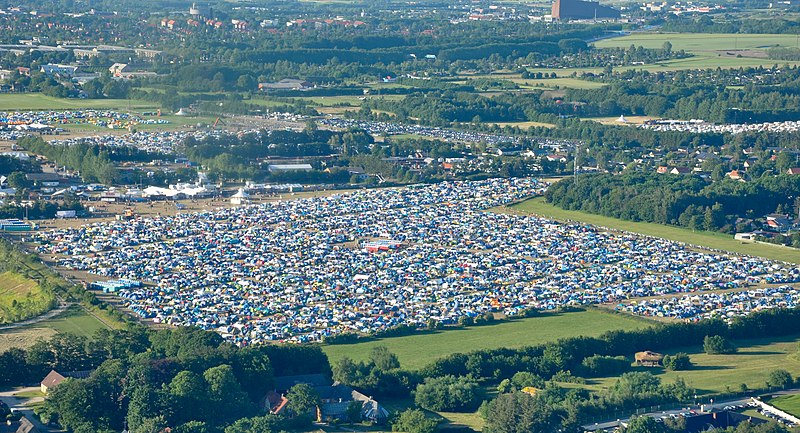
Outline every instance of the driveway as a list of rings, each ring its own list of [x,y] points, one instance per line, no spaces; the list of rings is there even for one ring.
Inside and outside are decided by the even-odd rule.
[[[49,433],[59,431],[50,428],[41,423],[37,416],[32,412],[34,411],[24,404],[27,403],[34,403],[43,401],[44,397],[36,397],[28,399],[14,397],[14,394],[21,392],[32,392],[39,391],[41,387],[27,387],[23,388],[16,388],[11,390],[0,392],[0,400],[4,403],[11,409],[23,415],[42,433]]]

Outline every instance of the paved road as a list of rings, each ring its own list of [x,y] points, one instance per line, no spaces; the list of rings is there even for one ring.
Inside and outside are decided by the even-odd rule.
[[[28,392],[39,391],[40,387],[29,387],[25,388],[16,388],[12,390],[0,392],[0,400],[10,408],[26,417],[41,433],[49,433],[57,431],[49,428],[40,422],[38,418],[29,407],[25,406],[24,403],[34,403],[43,401],[43,397],[37,397],[30,399],[21,399],[13,396],[13,394],[20,392]]]
[[[704,410],[709,411],[715,409],[719,410],[727,406],[745,405],[751,401],[751,397],[737,399],[718,402],[715,401],[713,404],[705,404],[703,407]],[[589,424],[582,426],[586,431],[606,430],[618,427],[621,422],[627,423],[630,418],[625,418],[623,419],[615,420],[602,423]],[[643,414],[642,416],[647,416],[655,418],[659,418],[663,416],[678,415],[693,410],[699,413],[700,407],[698,406],[691,406],[689,409],[683,408],[673,410],[661,411]],[[793,390],[796,394],[799,390]],[[792,391],[784,391],[788,393]]]

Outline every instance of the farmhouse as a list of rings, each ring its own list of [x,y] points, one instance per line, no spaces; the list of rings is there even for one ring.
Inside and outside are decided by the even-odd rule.
[[[59,385],[67,378],[83,379],[88,378],[92,371],[85,371],[65,372],[63,375],[52,369],[49,374],[44,378],[40,384],[41,392],[46,394]]]
[[[309,375],[275,377],[275,390],[268,393],[265,402],[272,414],[279,414],[286,410],[289,400],[286,396],[291,387],[300,384],[306,384],[312,386],[320,399],[320,404],[316,409],[314,416],[318,422],[325,422],[346,419],[349,406],[359,404],[362,419],[378,424],[385,422],[388,418],[389,412],[373,399],[349,387],[338,382],[331,384],[329,380],[319,373]]]
[[[644,351],[635,353],[635,361],[637,365],[649,367],[656,367],[661,366],[662,361],[664,357],[662,354],[650,351]]]

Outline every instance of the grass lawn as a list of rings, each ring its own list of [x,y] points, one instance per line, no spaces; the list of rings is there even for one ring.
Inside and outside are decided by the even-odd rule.
[[[725,234],[710,232],[694,232],[688,229],[652,223],[634,222],[577,211],[564,210],[553,205],[545,202],[543,198],[539,197],[511,206],[516,210],[558,220],[573,220],[618,230],[624,230],[710,248],[800,264],[800,250],[764,244],[749,244],[734,240],[732,236]]]
[[[155,108],[156,104],[152,102],[133,100],[111,99],[84,99],[60,98],[52,97],[37,93],[27,93],[25,94],[0,94],[0,111],[50,110],[69,109],[130,109]]]
[[[33,390],[31,391],[26,391],[15,393],[13,395],[18,398],[28,399],[32,398],[43,397],[46,395],[40,391],[42,390]]]
[[[437,414],[446,420],[449,425],[444,426],[446,427],[456,428],[464,426],[476,431],[480,431],[483,429],[485,422],[478,412],[468,413],[442,412],[438,412]]]
[[[94,317],[85,312],[80,306],[73,306],[63,313],[54,318],[32,325],[4,331],[0,331],[0,353],[10,348],[15,347],[26,348],[31,346],[39,338],[47,339],[58,333],[72,333],[80,336],[91,337],[97,329],[107,328],[104,324]]]
[[[770,370],[785,369],[795,377],[800,373],[800,359],[796,358],[799,336],[775,339],[740,340],[733,342],[740,348],[736,354],[724,355],[709,355],[704,353],[701,346],[682,348],[669,351],[668,353],[685,352],[689,354],[694,367],[689,371],[668,372],[659,368],[637,368],[637,370],[650,372],[661,378],[662,382],[669,383],[680,377],[686,381],[687,385],[697,390],[698,396],[712,393],[727,392],[726,386],[735,391],[739,389],[739,385],[743,383],[752,389],[764,387]],[[595,390],[601,390],[609,387],[616,381],[616,377],[589,380],[588,388]],[[800,404],[800,399],[795,402]]]
[[[561,314],[550,314],[540,317],[503,322],[493,325],[465,328],[458,328],[428,333],[374,340],[352,344],[330,345],[322,346],[332,363],[346,356],[357,361],[366,360],[371,350],[377,346],[384,346],[397,355],[403,368],[418,369],[447,354],[505,347],[513,348],[534,345],[572,336],[596,336],[611,330],[626,330],[639,329],[655,323],[648,320],[610,313],[588,308],[586,311]]]
[[[768,403],[788,413],[796,416],[800,415],[800,395],[789,395],[785,396],[781,396],[770,400]]]

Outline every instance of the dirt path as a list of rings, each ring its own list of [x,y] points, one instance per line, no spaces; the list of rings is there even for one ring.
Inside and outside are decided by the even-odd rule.
[[[47,320],[51,319],[62,313],[74,303],[67,303],[62,300],[59,300],[59,306],[43,314],[27,320],[10,324],[0,326],[0,331],[12,330],[18,328],[31,325]]]

